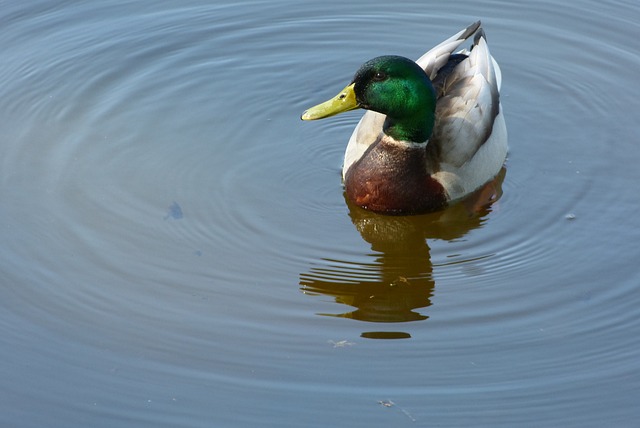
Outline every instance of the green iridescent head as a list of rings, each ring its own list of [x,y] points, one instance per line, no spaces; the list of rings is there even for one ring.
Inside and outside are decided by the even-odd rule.
[[[302,116],[302,120],[313,120],[327,117],[358,108],[375,111],[387,115],[383,129],[386,134],[398,140],[417,142],[423,142],[428,139],[433,128],[436,99],[435,91],[427,75],[414,61],[400,56],[381,56],[368,61],[357,71],[351,84],[349,85],[335,97],[306,111]]]

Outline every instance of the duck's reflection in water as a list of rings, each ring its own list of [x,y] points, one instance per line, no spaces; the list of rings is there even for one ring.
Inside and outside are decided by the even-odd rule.
[[[348,203],[351,220],[365,241],[369,243],[373,252],[371,262],[364,264],[325,258],[321,266],[312,267],[309,272],[300,274],[300,283],[302,291],[307,294],[332,296],[336,302],[356,308],[344,313],[319,315],[342,317],[371,322],[393,323],[424,320],[429,317],[415,310],[430,306],[435,285],[428,239],[452,240],[461,238],[470,231],[481,226],[485,222],[493,204],[499,199],[502,193],[501,186],[507,171],[503,168],[498,177],[467,199],[441,212],[417,216],[387,216],[375,214]],[[364,337],[392,338],[407,337],[406,333],[379,332],[375,333],[363,333]]]

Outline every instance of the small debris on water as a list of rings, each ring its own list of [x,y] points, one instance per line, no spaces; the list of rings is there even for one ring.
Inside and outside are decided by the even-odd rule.
[[[390,408],[391,407],[395,407],[408,418],[413,422],[414,422],[418,421],[405,409],[395,405],[397,404],[390,400],[378,400],[378,404],[382,405],[381,406]]]
[[[576,215],[572,213],[570,213],[565,215],[565,219],[570,220],[574,220],[576,219]]]
[[[167,214],[165,215],[164,220],[171,218],[176,220],[181,219],[183,218],[183,214],[182,210],[180,206],[177,202],[174,201],[168,208],[167,210]]]
[[[334,349],[335,348],[350,346],[354,345],[354,343],[346,340],[337,341],[329,340],[328,342],[333,345]]]

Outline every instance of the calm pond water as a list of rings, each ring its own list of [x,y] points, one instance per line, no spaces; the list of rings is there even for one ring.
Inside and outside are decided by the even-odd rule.
[[[565,6],[551,1],[439,2],[159,1],[4,1],[1,9],[0,140],[0,427],[315,427],[326,426],[633,427],[640,417],[640,249],[637,88],[640,9],[635,1],[577,1]],[[414,58],[477,19],[483,19],[492,52],[503,67],[503,103],[509,133],[510,157],[493,190],[503,196],[487,210],[473,210],[470,201],[433,216],[382,217],[348,206],[343,195],[339,172],[346,143],[361,113],[354,112],[320,122],[302,123],[299,113],[343,88],[363,61],[388,52]]]

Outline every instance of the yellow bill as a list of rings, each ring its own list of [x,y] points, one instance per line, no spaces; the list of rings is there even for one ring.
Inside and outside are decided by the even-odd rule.
[[[341,91],[338,95],[331,99],[309,109],[304,112],[301,117],[302,120],[316,120],[336,115],[348,111],[359,108],[354,91],[354,84],[350,84]]]

